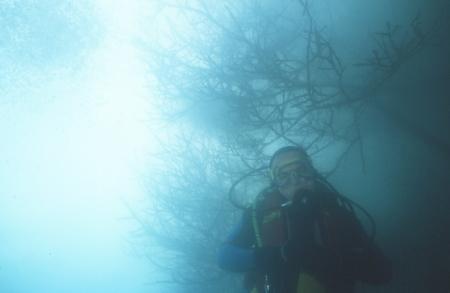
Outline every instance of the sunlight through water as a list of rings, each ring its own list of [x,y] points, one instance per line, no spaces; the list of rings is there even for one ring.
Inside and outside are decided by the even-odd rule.
[[[33,56],[12,55],[0,61],[9,66],[9,72],[0,71],[0,83],[9,84],[1,89],[0,108],[0,129],[2,136],[0,147],[0,232],[2,243],[0,250],[0,292],[10,293],[93,292],[145,292],[146,263],[133,255],[129,237],[136,225],[129,217],[126,203],[135,204],[145,196],[139,178],[146,165],[147,154],[154,148],[149,137],[153,130],[146,121],[153,111],[149,105],[150,95],[146,86],[145,66],[134,43],[134,38],[138,32],[139,1],[97,1],[91,5],[88,18],[92,26],[86,28],[80,24],[79,33],[56,40],[47,46],[33,41],[25,42],[30,55],[36,45],[48,53],[36,64],[31,63]],[[41,23],[39,12],[49,9],[48,14],[58,20],[59,30],[64,32],[65,26],[73,25],[61,12],[47,3],[40,4],[25,0],[22,8],[13,3],[1,10],[2,16],[8,13],[26,28]],[[16,15],[28,10],[37,12],[32,18],[26,19]],[[81,45],[79,36],[89,36],[89,43]]]

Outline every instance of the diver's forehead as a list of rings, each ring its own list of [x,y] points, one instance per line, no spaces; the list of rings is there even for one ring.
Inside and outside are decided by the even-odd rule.
[[[308,159],[305,155],[301,153],[296,151],[291,151],[293,152],[288,152],[281,154],[275,158],[274,162],[273,163],[273,169],[278,169],[286,167],[292,165],[309,165],[309,163]]]
[[[301,161],[294,161],[288,164],[284,165],[277,169],[278,171],[278,173],[289,172],[293,170],[308,170],[309,165],[305,162]]]

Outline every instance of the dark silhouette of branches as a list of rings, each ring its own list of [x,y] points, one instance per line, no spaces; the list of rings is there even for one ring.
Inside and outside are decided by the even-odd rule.
[[[297,10],[285,9],[272,14],[256,3],[252,2],[247,3],[250,7],[236,15],[238,8],[227,7],[225,20],[220,21],[211,13],[206,4],[200,1],[196,7],[182,5],[177,8],[193,13],[196,17],[196,27],[208,27],[201,39],[209,38],[209,33],[222,36],[218,42],[196,42],[191,39],[181,45],[181,51],[164,51],[157,55],[155,68],[162,69],[156,71],[161,85],[161,93],[172,98],[178,98],[185,103],[195,106],[206,101],[220,101],[229,115],[228,119],[233,129],[221,133],[229,145],[234,145],[254,151],[254,157],[261,157],[265,148],[274,144],[302,144],[314,154],[333,141],[351,143],[354,139],[353,123],[351,111],[343,111],[344,107],[358,103],[361,99],[349,96],[343,85],[344,66],[320,28],[315,23],[307,2],[300,1],[293,8]]]
[[[344,76],[347,69],[327,37],[325,29],[316,23],[308,1],[287,2],[282,5],[245,0],[242,4],[228,3],[220,14],[204,1],[193,1],[188,4],[170,3],[170,7],[181,10],[192,27],[193,32],[179,39],[177,48],[163,48],[157,52],[152,64],[159,82],[162,96],[181,102],[185,109],[198,107],[203,103],[218,103],[222,108],[223,116],[214,118],[226,120],[227,129],[216,129],[222,141],[252,153],[252,159],[259,160],[263,158],[265,149],[273,145],[286,144],[303,145],[314,155],[329,147],[342,144],[347,146],[360,145],[360,118],[363,111],[375,98],[382,87],[398,70],[406,62],[425,45],[429,32],[423,32],[417,17],[411,24],[411,35],[400,34],[398,26],[387,24],[386,31],[374,34],[376,47],[367,61],[354,63],[368,67],[373,73],[373,79],[356,91],[347,85]]]
[[[240,284],[235,277],[227,275],[216,266],[216,252],[231,224],[236,221],[237,212],[230,204],[227,199],[228,187],[236,174],[230,173],[231,170],[239,170],[235,164],[240,164],[240,160],[232,155],[212,140],[196,135],[183,133],[175,137],[173,142],[166,145],[166,149],[157,156],[161,167],[153,171],[147,182],[149,198],[151,206],[141,215],[133,215],[141,222],[142,232],[149,240],[146,244],[149,262],[165,276],[155,280],[151,284],[157,285],[161,282],[178,285],[188,289],[209,292],[231,292],[236,291]]]

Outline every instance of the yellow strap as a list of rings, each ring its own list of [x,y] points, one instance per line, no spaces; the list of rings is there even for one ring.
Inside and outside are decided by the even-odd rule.
[[[297,293],[325,293],[326,291],[325,287],[312,276],[310,274],[304,273],[300,273],[299,276],[297,286]]]
[[[259,227],[257,219],[257,209],[256,202],[255,202],[252,209],[252,219],[255,236],[256,242],[257,247],[262,247],[262,241]]]
[[[256,242],[256,246],[258,247],[262,247],[262,240],[258,223],[257,216],[257,207],[256,200],[253,204],[252,211],[252,222],[255,236]],[[258,288],[256,287],[254,287],[251,291],[250,293],[258,293]]]

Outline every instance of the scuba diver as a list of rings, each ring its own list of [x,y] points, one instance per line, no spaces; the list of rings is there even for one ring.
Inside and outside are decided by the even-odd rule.
[[[294,146],[280,148],[272,157],[270,163],[271,186],[258,195],[252,207],[245,209],[241,220],[221,246],[218,253],[218,265],[225,270],[235,272],[245,272],[244,285],[249,293],[349,293],[354,292],[357,281],[375,285],[388,283],[392,277],[391,264],[374,242],[374,239],[367,234],[358,220],[353,209],[354,203],[337,192],[314,168],[310,158],[303,148]]]

